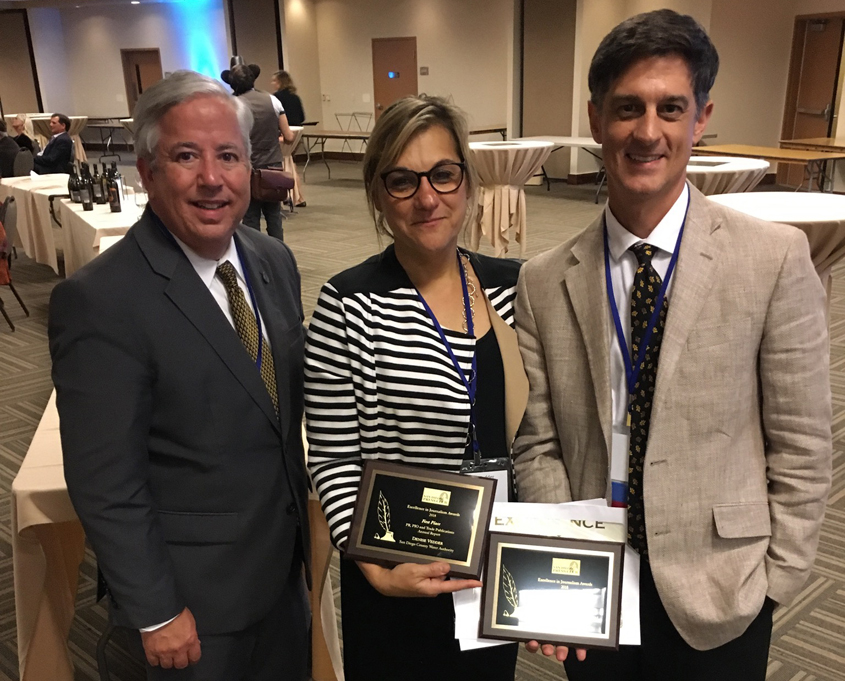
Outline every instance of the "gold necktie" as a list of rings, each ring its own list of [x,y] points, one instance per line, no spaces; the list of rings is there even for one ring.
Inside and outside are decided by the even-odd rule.
[[[237,274],[234,267],[228,260],[217,267],[217,274],[222,281],[226,289],[231,312],[236,330],[243,344],[254,362],[257,361],[260,333],[256,319],[246,300],[244,294],[237,281]],[[278,416],[278,399],[273,354],[265,341],[262,345],[262,359],[260,369],[261,376]]]

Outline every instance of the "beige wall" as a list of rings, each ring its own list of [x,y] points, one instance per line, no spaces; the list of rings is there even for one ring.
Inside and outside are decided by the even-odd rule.
[[[572,100],[574,65],[576,0],[525,0],[524,28],[525,42],[523,69],[523,136],[550,135],[569,136],[572,126]],[[563,148],[553,153],[544,166],[548,176],[555,178],[566,178],[569,173],[570,150]]]
[[[371,39],[375,38],[416,36],[418,67],[429,67],[429,76],[418,76],[418,87],[421,92],[453,97],[456,104],[467,112],[471,126],[504,123],[508,118],[508,74],[512,64],[508,51],[512,41],[514,0],[317,0],[317,19],[320,78],[323,93],[322,120],[326,127],[336,127],[335,112],[373,111],[373,87]]]
[[[714,104],[714,112],[708,131],[719,134],[714,143],[740,143],[777,147],[780,136],[791,48],[795,0],[768,0],[764,2],[737,2],[733,0],[713,0],[710,35],[720,54],[720,71],[711,94]]]
[[[24,11],[0,12],[0,65],[0,95],[5,113],[22,113],[37,112],[38,108],[35,83],[32,68],[29,47],[24,26],[26,15]]]
[[[321,82],[319,58],[316,4],[314,0],[279,0],[283,3],[283,44],[285,68],[291,74],[304,107],[306,119],[318,121],[322,124]]]
[[[219,73],[228,66],[229,60],[225,21],[222,0],[209,0],[203,13],[194,22],[186,21],[180,13],[185,10],[177,4],[111,5],[61,9],[67,59],[64,76],[67,80],[73,107],[68,113],[100,117],[128,116],[120,49],[156,47],[160,49],[163,72],[168,72],[201,64],[207,64],[212,75],[219,77]],[[195,47],[190,44],[192,40],[199,41]],[[191,35],[201,27],[203,31]]]

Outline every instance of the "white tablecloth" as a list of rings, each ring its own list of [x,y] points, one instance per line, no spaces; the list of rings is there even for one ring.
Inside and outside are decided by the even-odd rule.
[[[59,274],[54,226],[49,212],[49,195],[67,194],[68,174],[51,174],[39,176],[36,180],[25,177],[7,178],[0,180],[0,201],[11,195],[17,204],[17,217],[18,243],[29,257],[33,258],[37,263],[49,265],[55,273]],[[59,199],[54,201],[54,210],[59,211]]]
[[[299,144],[301,140],[304,128],[301,126],[289,126],[295,135],[294,141],[290,143],[280,141],[280,146],[283,157],[283,167],[284,171],[292,175],[295,183],[291,193],[294,206],[305,202],[304,194],[302,190],[303,180],[298,174],[295,163],[292,156],[294,151]]]
[[[687,166],[687,179],[704,194],[709,195],[748,192],[758,185],[765,175],[770,166],[769,162],[761,159],[734,157],[704,156],[693,156]]]
[[[544,163],[553,149],[553,144],[546,141],[514,141],[496,142],[471,142],[470,147],[480,178],[481,189],[479,193],[478,214],[471,228],[470,242],[472,249],[477,250],[482,234],[488,238],[493,246],[497,257],[504,257],[508,252],[511,227],[523,255],[527,237],[527,224],[524,185]]]
[[[99,254],[100,240],[103,236],[122,236],[140,218],[140,212],[130,195],[124,203],[122,212],[112,213],[108,205],[94,205],[94,211],[83,211],[81,204],[74,204],[67,200],[61,200],[60,215],[64,236],[64,251],[65,273],[68,277]]]
[[[827,292],[829,301],[831,289],[831,267],[845,256],[845,196],[812,192],[755,192],[710,196],[711,200],[764,220],[792,225],[802,230],[808,238],[813,264]]]

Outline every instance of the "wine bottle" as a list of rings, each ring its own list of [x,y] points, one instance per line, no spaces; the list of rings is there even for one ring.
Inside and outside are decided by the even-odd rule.
[[[125,188],[122,175],[120,174],[117,166],[117,162],[112,161],[111,165],[112,173],[114,178],[117,183],[119,190],[121,201],[125,200]]]
[[[97,163],[93,164],[92,189],[93,201],[97,204],[105,204],[107,200],[103,193],[102,189],[101,178],[98,170]]]
[[[91,178],[87,162],[81,164],[82,172],[82,179],[80,191],[83,209],[85,211],[93,211],[92,186]]]
[[[110,170],[107,180],[108,194],[109,205],[111,212],[121,212],[121,195],[120,188],[116,179],[114,169]]]
[[[70,194],[72,203],[81,203],[81,197],[79,189],[79,179],[75,165],[71,165],[71,172],[68,183],[68,193]]]
[[[101,185],[101,189],[103,196],[103,204],[109,204],[108,187],[108,179],[109,171],[105,163],[103,163],[103,168],[102,173],[100,177]]]

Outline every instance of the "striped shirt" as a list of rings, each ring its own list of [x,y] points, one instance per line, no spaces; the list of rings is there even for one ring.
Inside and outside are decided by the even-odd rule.
[[[365,459],[383,459],[457,472],[463,460],[468,437],[470,406],[467,392],[438,333],[418,297],[414,287],[390,246],[381,254],[332,278],[323,288],[308,330],[305,363],[305,402],[307,435],[309,443],[308,463],[336,546],[343,546],[348,535],[363,464]],[[497,313],[512,327],[519,263],[468,253],[477,278]],[[468,379],[476,340],[454,330],[443,330]]]

